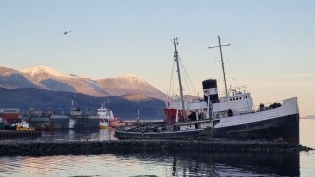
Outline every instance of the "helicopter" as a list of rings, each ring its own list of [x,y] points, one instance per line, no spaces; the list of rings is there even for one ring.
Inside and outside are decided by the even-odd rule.
[[[63,35],[64,33],[65,35],[71,32],[72,31],[64,31]]]

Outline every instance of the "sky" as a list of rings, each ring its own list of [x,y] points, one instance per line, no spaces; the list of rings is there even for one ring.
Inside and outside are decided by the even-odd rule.
[[[142,78],[156,88],[165,93],[169,90],[174,54],[174,47],[170,39],[178,37],[179,41],[178,50],[180,58],[194,87],[198,93],[202,93],[202,80],[209,78],[218,79],[219,89],[223,89],[222,71],[219,64],[220,54],[218,48],[208,50],[208,46],[217,46],[220,35],[222,44],[232,44],[223,48],[223,56],[228,86],[239,86],[246,85],[253,98],[254,104],[265,103],[270,103],[292,97],[298,97],[300,116],[315,115],[315,10],[315,1],[297,0],[257,0],[253,1],[243,0],[232,1],[224,0],[157,0],[66,0],[43,1],[39,0],[12,0],[0,2],[0,65],[19,70],[40,65],[48,66],[64,73],[87,76],[93,79],[99,79],[120,76],[126,74],[135,74]],[[66,35],[63,31],[72,31]]]

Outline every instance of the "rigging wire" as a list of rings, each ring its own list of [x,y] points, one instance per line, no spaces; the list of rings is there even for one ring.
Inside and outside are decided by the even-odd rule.
[[[186,76],[187,75],[182,75],[184,80],[185,85],[186,86],[182,88],[185,89],[186,87],[187,91],[186,89],[186,94],[192,95],[190,94],[192,94],[191,90],[189,86],[188,79]],[[184,69],[183,65],[181,65],[181,71],[185,70]]]
[[[222,62],[220,58],[219,60],[216,53],[213,51],[212,51],[215,57],[215,61],[216,59],[218,59],[218,69],[219,70],[218,73],[219,73],[217,81],[219,88],[224,88],[224,81],[223,79],[221,83],[221,75],[223,78],[223,76],[222,72],[223,74],[222,67]],[[215,67],[215,62],[214,60],[213,72],[212,70],[213,74],[214,73]],[[219,94],[221,94],[220,92],[223,90],[220,90],[219,93]],[[214,74],[213,75],[212,73],[213,76],[214,78]],[[217,49],[216,52],[218,51]]]
[[[197,92],[191,80],[183,63],[180,57],[181,56],[178,56],[178,60],[182,78],[183,81],[182,86],[186,86],[182,89],[185,90],[187,95],[193,95],[193,94],[197,95]],[[172,95],[175,95],[175,90],[177,93],[177,89],[174,87],[179,87],[175,85],[175,79],[176,81],[175,75],[175,70],[177,70],[176,66],[175,67],[176,61],[174,60],[172,69],[170,85],[169,90],[170,93],[172,89]]]
[[[226,58],[228,64],[231,72],[232,74],[229,76],[233,79],[231,80],[234,80],[236,86],[238,87],[238,84],[237,83],[232,69],[230,63],[226,54],[226,52],[222,52],[224,53],[224,58]]]
[[[190,82],[186,84],[188,85],[186,86],[190,86],[187,84],[190,84],[193,90],[194,94],[196,94],[197,93],[195,88],[187,72],[187,70],[186,70],[180,57],[179,56],[179,60],[183,69],[184,73],[185,71],[185,76],[183,76],[188,78],[186,79]],[[189,89],[191,88],[189,87],[188,87]]]
[[[173,80],[174,80],[174,75],[173,77],[174,73],[174,67],[175,69],[174,65],[175,67],[175,62],[174,60],[172,68],[171,77],[169,89],[168,94],[171,94],[169,95],[174,94],[174,87],[172,87],[172,81],[173,81],[173,85],[174,85],[174,81]],[[173,88],[172,93],[171,92],[171,88]]]
[[[215,57],[214,63],[213,66],[212,74],[212,78],[214,78],[214,73],[215,63],[217,59],[217,57],[216,53],[212,50],[211,50],[213,53]]]
[[[224,86],[224,80],[221,82],[220,83],[221,79],[221,72],[223,72],[222,67],[222,62],[223,61],[219,60],[219,66],[218,64],[219,68],[219,75],[218,79],[219,77],[218,82],[220,84],[220,88],[223,88]]]

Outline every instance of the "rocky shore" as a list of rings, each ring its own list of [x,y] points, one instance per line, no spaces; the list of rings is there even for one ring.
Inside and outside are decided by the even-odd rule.
[[[75,141],[71,142],[67,141],[61,142],[0,142],[0,156],[40,156],[63,155],[80,155],[97,154],[120,153],[150,152],[174,152],[174,151],[178,152],[182,151],[198,153],[207,152],[247,152],[272,153],[302,151],[314,150],[306,146],[275,142],[253,141],[237,141],[233,140],[209,141],[203,141],[197,140],[193,141],[175,140],[114,140],[112,141]]]

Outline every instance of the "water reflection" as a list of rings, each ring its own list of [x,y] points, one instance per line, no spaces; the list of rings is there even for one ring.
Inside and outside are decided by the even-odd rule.
[[[110,154],[86,156],[61,156],[39,157],[4,157],[0,158],[0,163],[6,166],[0,167],[0,171],[3,176],[92,176],[139,176],[143,175],[160,176],[299,176],[299,153],[279,154],[266,154],[244,153],[205,153],[201,154],[191,153],[177,153],[173,154],[165,153],[140,153],[136,154]]]
[[[268,154],[260,153],[185,153],[181,152],[175,153],[149,153],[127,154],[110,154],[79,156],[70,155],[62,156],[34,157],[0,157],[0,176],[10,176],[8,177],[25,176],[39,177],[46,176],[130,176],[136,177],[143,176],[157,176],[161,177],[168,176],[225,176],[315,176],[315,170],[314,166],[315,158],[315,150],[310,152],[292,153],[272,153]],[[93,130],[70,130],[47,132],[43,132],[43,136],[39,141],[82,141],[86,136],[93,140],[117,140],[113,136],[115,129],[97,129]],[[315,120],[300,120],[300,130],[301,144],[315,148],[315,131],[313,131],[315,124]]]
[[[115,129],[83,129],[79,130],[73,129],[70,129],[66,130],[61,130],[47,131],[43,131],[42,137],[37,140],[42,141],[90,141],[97,141],[112,140],[116,140],[118,139],[113,136],[114,135]]]
[[[268,154],[258,153],[186,153],[182,153],[170,154],[165,153],[161,154],[148,154],[144,153],[138,154],[134,154],[116,155],[121,158],[130,159],[136,158],[143,163],[149,163],[153,161],[158,162],[167,162],[170,168],[167,168],[167,172],[168,176],[261,176],[259,175],[268,176],[299,176],[300,173],[299,168],[299,153]]]

